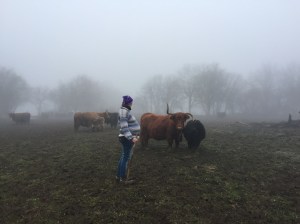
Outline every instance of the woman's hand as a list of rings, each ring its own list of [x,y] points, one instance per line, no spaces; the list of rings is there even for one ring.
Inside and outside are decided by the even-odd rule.
[[[138,140],[138,138],[137,137],[133,137],[132,140],[133,143],[135,144]]]

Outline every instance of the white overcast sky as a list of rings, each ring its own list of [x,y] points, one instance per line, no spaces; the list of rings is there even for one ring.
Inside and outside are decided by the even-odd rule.
[[[148,78],[159,74],[166,75],[175,74],[180,68],[186,64],[218,63],[221,67],[230,72],[245,74],[257,69],[263,64],[276,64],[283,66],[289,63],[300,63],[300,0],[294,0],[115,0],[0,0],[0,66],[13,69],[33,86],[46,86],[53,87],[62,82],[68,81],[80,74],[85,74],[96,80],[101,80],[109,85],[117,87],[126,94],[134,94]]]

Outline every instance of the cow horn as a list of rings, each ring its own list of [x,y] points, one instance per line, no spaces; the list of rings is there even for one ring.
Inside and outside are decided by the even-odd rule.
[[[169,113],[169,107],[167,102],[167,114],[172,115],[173,115],[173,113]]]
[[[188,115],[193,119],[193,115],[190,113],[185,113]]]

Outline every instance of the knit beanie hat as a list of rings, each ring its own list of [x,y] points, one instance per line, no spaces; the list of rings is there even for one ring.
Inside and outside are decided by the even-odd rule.
[[[123,95],[123,100],[122,104],[124,105],[128,105],[128,104],[132,103],[133,99],[128,95],[124,96]]]

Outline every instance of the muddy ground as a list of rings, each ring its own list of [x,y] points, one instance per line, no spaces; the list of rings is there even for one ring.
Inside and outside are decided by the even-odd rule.
[[[276,124],[228,122],[203,122],[207,131],[207,137],[195,152],[190,152],[185,141],[181,143],[180,148],[175,151],[168,151],[166,141],[150,141],[149,149],[143,150],[137,144],[132,162],[131,174],[138,180],[134,185],[122,186],[115,183],[114,178],[120,151],[116,129],[107,128],[102,132],[92,132],[82,127],[78,133],[73,133],[73,124],[71,120],[32,120],[31,125],[16,125],[6,120],[0,122],[0,223],[144,223],[299,223],[300,181],[300,128]]]

